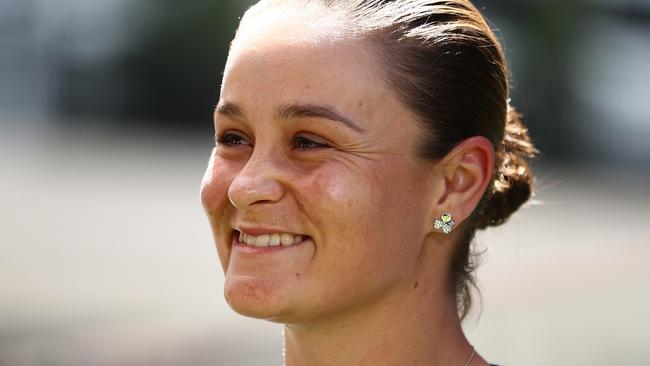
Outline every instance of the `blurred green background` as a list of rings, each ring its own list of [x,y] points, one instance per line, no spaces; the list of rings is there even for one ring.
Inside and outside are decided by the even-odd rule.
[[[281,327],[240,317],[229,310],[221,295],[223,276],[198,197],[198,187],[213,142],[212,115],[229,44],[240,16],[253,1],[91,0],[0,0],[0,365],[281,365]],[[508,365],[650,365],[650,265],[650,142],[650,0],[597,0],[569,1],[495,0],[474,2],[493,23],[505,45],[512,70],[512,96],[542,154],[535,164],[538,192],[536,198],[506,225],[480,234],[476,246],[488,250],[478,274],[484,303],[465,324],[469,338],[490,361]]]

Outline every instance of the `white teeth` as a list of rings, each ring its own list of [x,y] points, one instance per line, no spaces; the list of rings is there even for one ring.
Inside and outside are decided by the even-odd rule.
[[[245,234],[244,235],[243,242],[249,245],[254,246],[256,245],[256,237]]]
[[[269,242],[269,246],[279,246],[280,244],[280,234],[272,234],[270,237]]]
[[[245,234],[241,232],[239,234],[239,242],[246,244],[250,246],[261,247],[273,247],[282,245],[283,246],[289,246],[301,243],[304,239],[303,235],[296,235],[289,233],[281,233],[267,234],[256,236]]]
[[[269,242],[269,235],[259,235],[261,236],[257,236],[255,245],[258,247],[268,246]]]
[[[294,236],[290,234],[284,233],[282,234],[281,235],[281,244],[284,246],[292,245],[294,241]]]

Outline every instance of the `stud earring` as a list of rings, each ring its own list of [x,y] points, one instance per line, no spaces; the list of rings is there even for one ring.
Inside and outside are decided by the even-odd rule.
[[[445,234],[449,234],[452,230],[455,224],[455,222],[453,221],[451,213],[447,212],[445,212],[441,215],[440,219],[435,219],[434,224],[434,228],[437,230],[444,232]]]

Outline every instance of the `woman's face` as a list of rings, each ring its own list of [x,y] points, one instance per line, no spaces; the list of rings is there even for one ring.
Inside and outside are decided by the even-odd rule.
[[[363,41],[343,38],[332,40],[326,22],[319,26],[290,16],[285,8],[283,16],[258,15],[254,25],[244,25],[233,45],[224,74],[220,99],[214,119],[217,140],[202,185],[202,201],[208,215],[225,275],[225,296],[230,305],[241,314],[287,323],[315,321],[376,303],[389,294],[411,286],[421,245],[430,229],[431,203],[428,198],[435,196],[431,163],[416,157],[414,147],[422,133],[413,116],[399,101],[382,79],[375,57]]]

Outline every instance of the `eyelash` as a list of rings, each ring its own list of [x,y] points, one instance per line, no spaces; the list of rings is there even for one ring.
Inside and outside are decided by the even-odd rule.
[[[305,150],[325,148],[331,147],[328,144],[316,141],[307,137],[298,135],[296,136],[295,136],[293,140],[294,144],[294,147],[298,149],[299,150]],[[304,145],[310,145],[309,147],[305,147]],[[299,145],[303,145],[304,146],[299,146]]]
[[[239,145],[244,145],[248,143],[235,142],[236,140],[239,141],[245,141],[245,138],[241,136],[238,134],[230,132],[227,132],[222,134],[217,137],[217,143],[226,146],[231,147]]]
[[[293,139],[293,144],[295,149],[300,150],[310,150],[315,149],[326,148],[330,147],[328,144],[316,141],[307,137],[299,135],[296,135]],[[235,147],[241,145],[251,145],[246,140],[246,139],[238,134],[230,132],[226,132],[218,136],[217,143],[223,145],[227,147]]]

